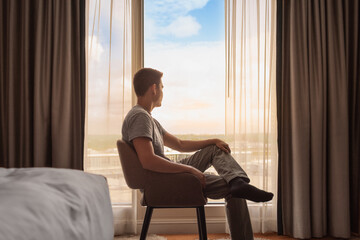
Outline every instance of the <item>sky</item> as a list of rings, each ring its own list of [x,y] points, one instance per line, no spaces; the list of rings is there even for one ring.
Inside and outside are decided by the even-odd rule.
[[[220,0],[189,0],[185,1],[173,0],[145,0],[144,13],[145,11],[145,42],[154,41],[163,42],[168,41],[182,43],[203,42],[224,41],[225,33],[224,1]]]

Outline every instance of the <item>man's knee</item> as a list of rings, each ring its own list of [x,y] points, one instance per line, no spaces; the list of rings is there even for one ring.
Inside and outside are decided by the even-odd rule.
[[[202,151],[211,153],[212,154],[218,153],[220,151],[218,150],[222,151],[215,145],[210,145],[202,149]]]

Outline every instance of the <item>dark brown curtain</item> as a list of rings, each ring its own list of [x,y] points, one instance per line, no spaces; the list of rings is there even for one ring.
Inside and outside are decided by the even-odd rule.
[[[1,0],[0,5],[0,130],[0,167],[50,167],[83,169],[84,116],[85,112],[85,24],[85,0]]]
[[[277,67],[277,89],[279,136],[279,205],[278,223],[279,233],[299,238],[304,238],[329,236],[341,238],[349,238],[352,231],[359,232],[359,168],[360,128],[359,49],[359,2],[355,0],[278,0]]]

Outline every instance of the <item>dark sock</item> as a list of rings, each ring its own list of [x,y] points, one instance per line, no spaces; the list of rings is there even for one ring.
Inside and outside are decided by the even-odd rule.
[[[231,193],[233,197],[242,198],[250,200],[256,202],[265,202],[270,201],[273,197],[273,193],[264,191],[257,188],[256,187],[249,184],[239,177],[238,177],[234,179],[233,179],[229,182]]]

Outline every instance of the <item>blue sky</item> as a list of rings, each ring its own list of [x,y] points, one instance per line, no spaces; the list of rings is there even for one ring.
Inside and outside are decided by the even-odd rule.
[[[204,8],[191,11],[190,14],[196,18],[202,27],[199,32],[199,34],[191,37],[191,41],[225,41],[225,28],[224,5],[224,0],[210,0]]]
[[[177,1],[145,0],[145,40],[148,41],[166,41],[182,43],[209,41],[223,41],[225,36],[224,15],[224,0],[197,0]],[[189,33],[184,36],[174,35],[172,31],[166,31],[162,33],[163,29],[178,21],[179,19],[177,26],[182,25]],[[151,29],[152,25],[157,25],[154,31]],[[159,30],[159,34],[153,33]],[[151,30],[151,34],[146,34],[150,32]],[[178,30],[180,28],[172,30]]]

